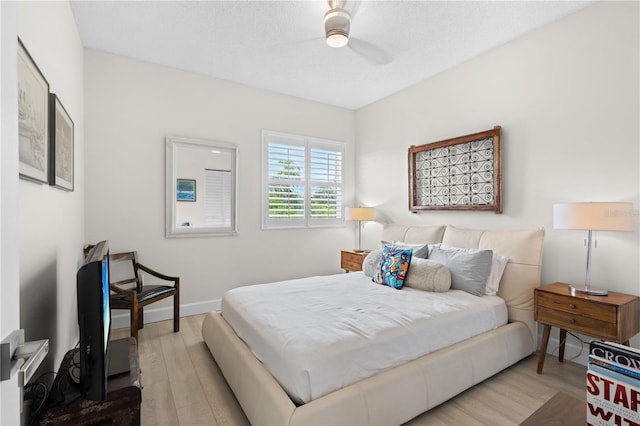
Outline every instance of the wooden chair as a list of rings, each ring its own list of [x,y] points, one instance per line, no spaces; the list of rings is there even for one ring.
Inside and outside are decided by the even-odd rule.
[[[138,330],[144,327],[143,307],[168,297],[173,297],[173,314],[174,332],[178,332],[180,319],[179,308],[180,278],[168,276],[158,272],[138,262],[137,252],[133,251],[113,254],[110,255],[110,271],[122,270],[121,265],[129,270],[126,278],[110,283],[111,294],[110,301],[111,309],[125,309],[130,311],[131,336],[138,340]],[[173,285],[143,285],[143,274],[148,274],[158,280],[173,281]],[[92,246],[88,245],[84,249],[86,255]]]
[[[130,262],[133,273],[132,277],[110,283],[112,294],[110,299],[111,309],[126,309],[131,311],[131,336],[138,339],[138,330],[143,328],[144,324],[143,307],[168,297],[173,297],[173,311],[174,332],[178,332],[180,319],[179,308],[179,296],[180,278],[164,275],[138,262],[137,251],[113,254],[109,257],[112,265],[122,262]],[[172,281],[174,285],[143,285],[143,272],[158,279],[166,281]]]

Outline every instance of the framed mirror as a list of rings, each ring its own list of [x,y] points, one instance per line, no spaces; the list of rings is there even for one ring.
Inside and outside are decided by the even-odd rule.
[[[237,235],[237,160],[238,150],[236,145],[231,143],[174,136],[166,136],[166,222],[165,233],[167,238]]]

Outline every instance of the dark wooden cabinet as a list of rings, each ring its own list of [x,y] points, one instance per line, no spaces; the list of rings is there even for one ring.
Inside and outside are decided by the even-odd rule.
[[[45,411],[39,416],[39,425],[67,425],[82,426],[108,425],[117,426],[140,425],[141,385],[138,353],[136,340],[130,336],[127,340],[130,372],[109,378],[107,388],[107,399],[103,401],[93,401],[87,400],[78,395],[77,390],[68,373],[69,368],[73,360],[76,349],[67,352],[61,364],[56,378],[51,388],[50,397]]]

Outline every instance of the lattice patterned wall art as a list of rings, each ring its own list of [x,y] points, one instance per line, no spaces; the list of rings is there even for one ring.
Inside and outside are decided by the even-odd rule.
[[[413,212],[425,210],[486,210],[502,213],[501,178],[501,149],[500,145],[501,127],[496,125],[493,129],[459,137],[417,146],[410,146],[409,151],[409,209]]]

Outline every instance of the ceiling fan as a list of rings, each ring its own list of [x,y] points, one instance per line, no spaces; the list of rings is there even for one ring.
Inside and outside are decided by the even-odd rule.
[[[348,0],[328,0],[329,8],[324,16],[325,37],[327,45],[333,48],[349,47],[358,54],[374,64],[385,64],[390,62],[386,54],[380,49],[367,42],[350,36],[352,17],[356,12],[360,2],[355,2],[350,13],[346,8],[346,4]]]
[[[351,22],[351,16],[348,11],[341,6],[339,1],[329,0],[330,9],[325,13],[324,20],[326,41],[328,46],[335,48],[340,48],[348,45]]]

